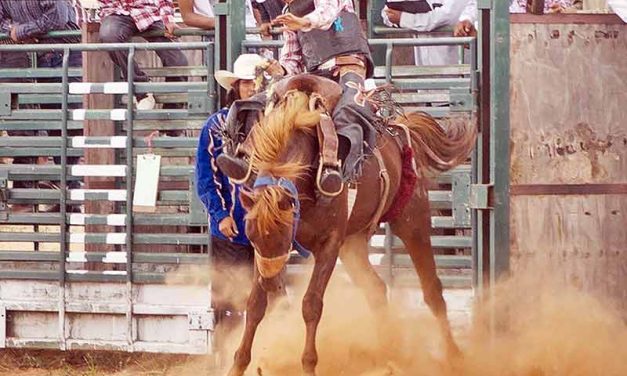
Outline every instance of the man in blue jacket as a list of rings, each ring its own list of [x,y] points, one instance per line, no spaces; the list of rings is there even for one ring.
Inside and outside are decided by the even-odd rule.
[[[249,99],[254,93],[255,67],[264,61],[262,57],[252,54],[244,54],[235,61],[233,72],[225,71],[216,72],[215,77],[218,83],[228,91],[227,107],[213,114],[206,122],[201,132],[198,145],[196,163],[197,193],[209,213],[211,236],[212,264],[214,268],[211,275],[212,283],[212,302],[218,322],[222,324],[222,330],[227,331],[242,319],[253,270],[254,251],[245,234],[244,218],[246,213],[239,200],[240,186],[231,183],[226,175],[216,167],[216,159],[222,152],[221,130],[232,102],[239,99]]]

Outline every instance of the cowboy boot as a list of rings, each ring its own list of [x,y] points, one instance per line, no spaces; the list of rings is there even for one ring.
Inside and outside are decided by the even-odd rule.
[[[341,193],[343,186],[343,180],[340,171],[341,164],[338,159],[338,138],[335,129],[334,123],[328,115],[322,113],[319,127],[317,129],[321,146],[320,155],[320,159],[317,178],[318,188],[322,194],[333,197]]]
[[[240,144],[234,154],[232,155],[225,153],[220,154],[216,159],[216,163],[220,171],[222,171],[227,176],[235,182],[240,184],[248,180],[251,174],[251,163],[250,158],[252,147],[251,137],[247,137],[242,144]]]

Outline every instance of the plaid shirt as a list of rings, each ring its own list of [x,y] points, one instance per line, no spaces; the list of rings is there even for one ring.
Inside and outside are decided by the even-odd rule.
[[[99,0],[100,6],[100,11],[99,13],[100,19],[112,15],[126,15],[131,17],[139,31],[144,31],[154,23],[161,21],[165,24],[174,22],[174,12],[172,0]]]
[[[60,30],[75,30],[79,29],[76,23],[76,15],[71,3],[67,0],[0,0],[0,32],[6,33],[10,33],[11,28],[15,28],[17,37],[21,40],[33,38],[39,38],[43,35],[51,31]],[[80,37],[69,37],[58,39],[40,39],[39,43],[80,43]],[[3,40],[2,44],[9,44],[11,43]]]
[[[325,30],[329,29],[333,23],[338,17],[341,11],[345,10],[354,13],[354,9],[352,0],[314,0],[315,6],[315,10],[303,17],[311,21],[311,28],[301,30],[305,32],[315,28]],[[305,71],[300,43],[299,43],[296,32],[286,30],[283,32],[285,43],[281,50],[279,61],[289,75],[301,73]]]

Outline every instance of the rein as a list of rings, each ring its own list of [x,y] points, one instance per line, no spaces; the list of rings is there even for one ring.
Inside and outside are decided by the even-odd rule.
[[[298,191],[295,185],[291,180],[283,178],[276,178],[273,176],[265,175],[257,177],[253,185],[253,189],[255,188],[267,186],[278,186],[288,191],[293,198],[293,210],[294,214],[292,240],[292,250],[296,250],[300,256],[307,259],[310,255],[312,253],[299,243],[296,239],[296,235],[300,219],[300,203],[298,197]],[[257,251],[255,255],[262,259],[267,259],[259,255]]]

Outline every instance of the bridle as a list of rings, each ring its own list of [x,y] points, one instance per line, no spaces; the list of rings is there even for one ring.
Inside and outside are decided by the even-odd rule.
[[[289,258],[291,251],[295,250],[298,254],[304,258],[308,258],[312,252],[308,250],[297,241],[296,236],[300,219],[300,203],[298,197],[298,191],[295,185],[291,180],[284,178],[279,178],[269,175],[263,175],[257,177],[253,185],[253,189],[261,187],[276,186],[280,187],[286,190],[292,198],[292,205],[294,217],[292,228],[292,237],[290,250],[284,255],[273,257],[266,257],[261,255],[253,242],[253,245],[258,269],[262,277],[269,278],[276,276],[280,271]]]

